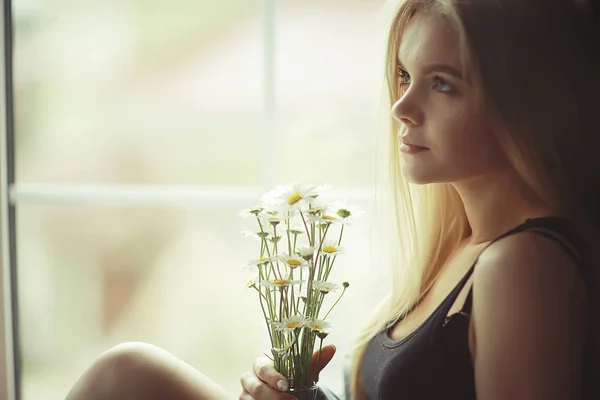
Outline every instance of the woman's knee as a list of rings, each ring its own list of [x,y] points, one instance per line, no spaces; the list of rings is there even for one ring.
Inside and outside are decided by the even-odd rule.
[[[161,374],[169,373],[160,365],[165,356],[161,354],[163,350],[149,344],[137,342],[119,344],[103,353],[81,377],[68,395],[66,400],[74,400],[85,399],[89,400],[120,399],[141,399],[152,393],[153,386]]]
[[[183,400],[192,399],[229,399],[230,397],[224,389],[190,366],[164,350],[150,344],[138,342],[131,342],[118,345],[105,352],[80,379],[67,398],[67,400],[100,400],[109,399],[114,400],[125,399],[129,400],[140,399],[150,400],[155,399],[179,399]]]

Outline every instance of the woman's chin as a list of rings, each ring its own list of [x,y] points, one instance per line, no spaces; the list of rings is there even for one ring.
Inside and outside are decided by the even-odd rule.
[[[413,172],[415,171],[409,171],[405,169],[403,171],[403,175],[406,180],[411,183],[417,185],[423,185],[428,184],[433,182],[433,180],[429,177],[421,173],[422,174],[416,173]]]

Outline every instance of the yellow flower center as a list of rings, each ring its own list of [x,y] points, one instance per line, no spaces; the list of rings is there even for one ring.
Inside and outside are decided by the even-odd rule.
[[[273,280],[273,284],[278,285],[287,285],[291,284],[291,280],[279,279],[275,279],[277,280]]]
[[[300,325],[300,323],[296,321],[292,321],[287,323],[287,327],[291,329],[295,328]]]
[[[339,219],[333,216],[325,215],[321,217],[323,218],[321,219],[328,220],[335,220]]]
[[[311,327],[313,330],[317,330],[319,331],[323,329],[323,326],[320,324],[312,324]]]
[[[258,263],[261,264],[266,262],[270,260],[269,259],[268,257],[263,257],[258,259]]]
[[[289,205],[293,205],[295,204],[302,199],[301,193],[297,192],[288,197],[288,203]]]
[[[288,260],[288,264],[292,267],[297,267],[301,265],[300,261],[292,259],[290,260]]]
[[[337,250],[338,249],[334,246],[324,246],[322,250],[327,253],[335,253]]]

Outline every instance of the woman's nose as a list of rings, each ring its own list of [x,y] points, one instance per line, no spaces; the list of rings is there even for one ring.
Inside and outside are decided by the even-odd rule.
[[[393,104],[391,111],[392,117],[399,122],[405,125],[410,126],[414,126],[419,125],[422,121],[422,112],[417,106],[413,99],[409,97],[405,94]]]

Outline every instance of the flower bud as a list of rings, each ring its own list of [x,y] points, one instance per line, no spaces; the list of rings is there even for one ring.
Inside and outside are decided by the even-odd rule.
[[[321,340],[325,339],[328,335],[329,334],[328,332],[320,331],[321,332],[317,332],[316,334]]]

